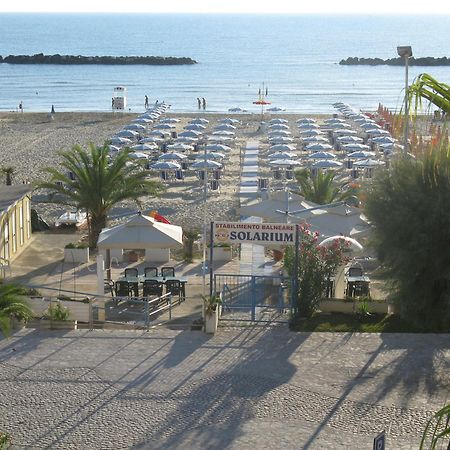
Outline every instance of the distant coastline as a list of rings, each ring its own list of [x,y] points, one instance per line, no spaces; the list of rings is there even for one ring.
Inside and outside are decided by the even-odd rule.
[[[46,64],[69,65],[157,65],[189,65],[196,64],[198,62],[188,57],[172,57],[150,56],[92,56],[70,55],[46,55],[41,53],[33,55],[11,55],[4,57],[0,56],[0,63],[15,64]]]
[[[381,65],[402,66],[405,64],[404,59],[400,58],[401,57],[395,58],[386,59],[376,58],[367,58],[349,57],[346,59],[344,59],[339,62],[340,65],[369,65],[374,66]],[[418,58],[411,57],[409,60],[409,66],[450,66],[450,58],[444,57],[424,57]]]

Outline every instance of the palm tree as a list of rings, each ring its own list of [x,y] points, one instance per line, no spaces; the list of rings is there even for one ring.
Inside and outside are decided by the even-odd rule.
[[[300,188],[300,193],[307,200],[321,205],[341,201],[349,200],[350,198],[355,196],[355,189],[351,188],[348,182],[337,185],[334,180],[336,173],[333,171],[324,172],[319,170],[316,177],[312,177],[309,170],[303,169],[295,172],[295,176]]]
[[[0,331],[5,335],[9,335],[11,327],[10,320],[13,317],[24,322],[31,320],[32,316],[32,312],[28,305],[26,304],[24,296],[26,291],[23,287],[17,285],[0,283]]]
[[[140,206],[139,198],[146,195],[157,195],[163,188],[159,182],[146,180],[146,172],[137,163],[133,164],[129,154],[130,150],[123,150],[109,163],[109,150],[107,144],[99,148],[91,143],[87,150],[78,145],[74,146],[71,151],[61,151],[63,172],[52,167],[44,170],[52,176],[49,181],[39,183],[37,187],[50,190],[49,201],[73,207],[86,211],[88,216],[89,246],[95,249],[101,230],[106,227],[108,213],[114,205],[124,200],[132,199]]]
[[[9,186],[12,185],[12,176],[14,172],[14,168],[12,167],[3,167],[2,166],[1,171],[5,176],[5,184]]]
[[[416,112],[422,103],[422,99],[425,99],[439,108],[446,113],[450,113],[450,86],[437,80],[427,73],[423,73],[418,76],[408,89],[408,95],[410,104],[413,104]]]

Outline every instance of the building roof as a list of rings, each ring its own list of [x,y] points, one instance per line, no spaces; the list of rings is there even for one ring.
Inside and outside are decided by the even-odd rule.
[[[19,185],[14,185],[8,186],[4,185],[0,185],[0,215],[6,211],[14,204],[32,191],[33,188],[31,184],[21,184]]]

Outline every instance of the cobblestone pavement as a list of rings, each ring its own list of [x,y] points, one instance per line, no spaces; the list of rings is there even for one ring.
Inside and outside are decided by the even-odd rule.
[[[450,343],[448,335],[428,335],[291,333],[284,326],[267,327],[225,328],[213,337],[194,331],[180,331],[157,327],[148,332],[106,330],[62,332],[23,330],[8,340],[0,341],[0,429],[11,434],[17,449],[119,449],[123,448],[150,449],[367,449],[372,448],[373,437],[383,430],[387,432],[387,448],[397,450],[416,449],[426,419],[448,399],[450,371]]]

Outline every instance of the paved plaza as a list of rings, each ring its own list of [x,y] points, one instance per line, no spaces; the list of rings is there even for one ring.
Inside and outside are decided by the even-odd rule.
[[[16,449],[255,449],[371,449],[374,436],[386,429],[388,450],[417,449],[421,432],[429,415],[448,401],[450,374],[450,343],[448,335],[291,333],[282,325],[274,327],[221,328],[214,338],[201,332],[155,327],[150,332],[107,330],[49,331],[24,329],[0,344],[0,429],[12,435]]]

